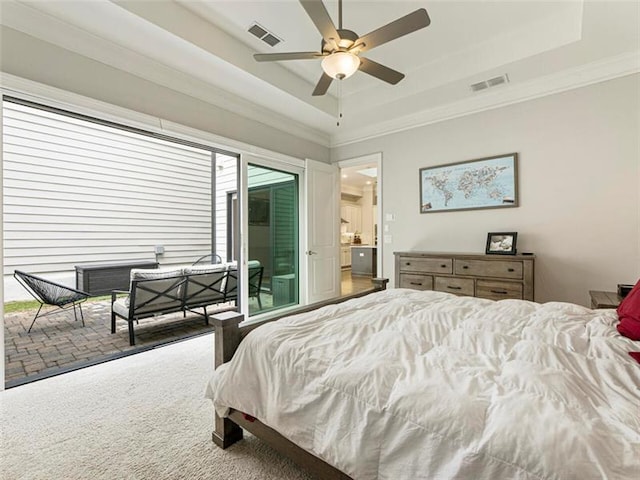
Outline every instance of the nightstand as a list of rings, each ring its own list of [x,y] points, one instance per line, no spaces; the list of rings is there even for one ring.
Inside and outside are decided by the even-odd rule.
[[[591,300],[591,309],[606,309],[617,308],[622,300],[622,297],[618,296],[616,292],[596,291],[589,291],[590,296]]]

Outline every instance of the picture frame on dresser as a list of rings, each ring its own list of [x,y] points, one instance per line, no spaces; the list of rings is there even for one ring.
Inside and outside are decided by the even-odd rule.
[[[518,207],[518,153],[510,153],[495,156],[421,168],[419,172],[420,192],[420,213],[427,213],[494,208]]]
[[[510,255],[516,255],[517,232],[488,232],[485,253],[487,254]]]

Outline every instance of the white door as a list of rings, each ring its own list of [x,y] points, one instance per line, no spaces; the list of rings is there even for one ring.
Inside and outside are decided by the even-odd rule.
[[[340,280],[340,231],[339,200],[340,196],[339,169],[335,166],[306,159],[306,175],[307,243],[305,248],[307,263],[308,286],[307,291],[307,303],[312,303],[340,296],[341,287]]]

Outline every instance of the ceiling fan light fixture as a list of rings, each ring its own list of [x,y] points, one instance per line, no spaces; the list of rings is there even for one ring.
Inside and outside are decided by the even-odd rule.
[[[323,0],[299,0],[299,2],[322,37],[320,51],[310,52],[254,53],[254,59],[259,62],[270,61],[309,60],[322,58],[322,66],[323,72],[312,93],[313,97],[326,94],[334,79],[346,79],[358,70],[394,86],[404,78],[404,74],[364,57],[360,58],[358,54],[365,52],[428,26],[431,21],[425,9],[421,8],[382,26],[362,36],[351,30],[342,27],[342,0],[338,0],[338,29],[334,23],[325,6]],[[256,34],[260,35],[266,29],[260,28]],[[338,95],[340,95],[340,82],[338,82]]]
[[[322,61],[322,69],[327,75],[335,79],[342,79],[347,78],[354,74],[358,69],[360,65],[360,58],[356,55],[352,53],[339,51],[340,52],[335,52],[325,57]]]

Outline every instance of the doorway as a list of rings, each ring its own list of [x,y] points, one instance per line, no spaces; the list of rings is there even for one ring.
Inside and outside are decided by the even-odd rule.
[[[371,279],[378,276],[378,177],[379,166],[377,161],[368,160],[363,162],[356,160],[341,163],[340,234],[341,291],[343,295],[356,292],[371,287]]]

